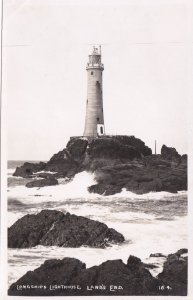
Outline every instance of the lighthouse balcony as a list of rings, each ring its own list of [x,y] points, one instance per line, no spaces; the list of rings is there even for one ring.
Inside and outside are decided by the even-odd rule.
[[[104,64],[99,63],[101,64],[95,63],[97,64],[87,63],[86,69],[88,70],[89,69],[93,69],[93,68],[97,69],[104,70]]]

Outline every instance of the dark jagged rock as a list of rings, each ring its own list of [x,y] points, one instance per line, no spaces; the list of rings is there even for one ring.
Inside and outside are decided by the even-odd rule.
[[[171,292],[173,296],[174,295],[181,295],[186,296],[187,294],[187,257],[182,257],[181,255],[185,253],[187,253],[187,249],[181,249],[174,254],[172,254],[168,255],[166,262],[164,263],[163,272],[158,275],[158,279],[160,280],[168,286],[172,288]]]
[[[37,269],[32,272],[28,272],[15,283],[10,286],[9,295],[31,295],[35,296],[42,295],[58,296],[67,295],[132,295],[154,295],[158,290],[158,280],[152,277],[149,271],[144,268],[142,263],[125,264],[120,260],[110,260],[105,262],[98,266],[96,266],[86,269],[85,264],[76,259],[70,258],[65,258],[62,260],[55,260],[47,261]],[[33,289],[29,290],[25,289],[21,291],[17,291],[17,285],[45,285],[48,289]],[[49,287],[56,284],[70,287],[76,287],[74,288],[50,290]]]
[[[58,182],[55,178],[49,177],[50,178],[46,178],[32,181],[27,183],[26,186],[27,187],[29,188],[38,187],[50,186],[57,185],[58,183]]]
[[[94,193],[106,196],[113,195],[121,192],[121,187],[118,187],[114,185],[108,184],[109,185],[103,184],[105,185],[101,184],[95,184],[97,185],[92,185],[88,187],[88,191],[91,193]]]
[[[177,162],[181,162],[181,155],[177,152],[175,148],[169,147],[168,147],[165,145],[163,145],[161,149],[161,155],[163,158],[164,159],[171,161]]]
[[[172,166],[170,162],[161,160],[159,156],[152,156],[154,155],[145,157],[141,160],[135,160],[131,162],[118,163],[114,165],[107,166],[103,166],[95,171],[95,178],[98,183],[89,187],[89,191],[95,193],[106,195],[112,195],[120,192],[124,188],[129,191],[139,194],[146,193],[152,191],[165,191],[174,193],[180,190],[187,190],[187,166],[180,163],[178,167]]]
[[[47,171],[56,172],[55,177],[73,177],[76,173],[86,169],[90,169],[89,166],[94,158],[95,160],[104,158],[105,160],[108,158],[112,160],[116,158],[121,159],[125,158],[131,160],[134,158],[140,158],[141,156],[150,155],[152,150],[146,146],[141,140],[136,138],[132,136],[113,136],[109,137],[105,136],[100,138],[89,141],[85,138],[72,138],[68,143],[65,149],[52,156],[50,160],[46,163],[34,164],[36,163],[26,163],[22,166],[17,168],[13,175],[15,176],[28,177],[32,175],[36,172],[43,171],[41,170]]]
[[[78,167],[79,167],[78,163],[72,158],[66,149],[62,149],[64,150],[58,152],[58,153],[53,155],[49,161],[47,163],[45,169],[47,171],[55,172],[57,173],[57,177],[71,177],[75,175],[78,171]]]
[[[45,172],[40,172],[37,174],[36,172],[35,177],[41,178],[50,179],[51,179],[55,178],[55,173],[51,173],[47,172],[43,171]]]
[[[13,176],[18,176],[22,177],[27,178],[31,177],[33,174],[34,173],[41,171],[45,169],[46,163],[42,162],[38,163],[33,163],[25,162],[23,166],[19,167],[17,167],[15,172],[14,172]]]
[[[67,213],[65,214],[59,211],[53,210],[44,210],[36,215],[26,215],[14,223],[8,230],[8,247],[13,248],[24,248],[33,247],[37,245],[68,247],[79,247],[83,245],[93,247],[104,247],[110,245],[110,243],[122,243],[124,240],[124,236],[113,229],[109,228],[103,223],[79,216]]]
[[[181,157],[181,163],[183,163],[187,164],[187,158],[188,160],[187,154],[183,154]]]
[[[117,139],[103,138],[102,139],[94,140],[90,143],[89,148],[88,154],[89,154],[91,159],[95,159],[99,158],[108,159],[108,158],[113,159],[128,159],[133,160],[134,158],[138,158],[142,157],[140,151],[133,146],[127,144],[121,143],[121,141]]]
[[[187,155],[180,156],[177,152],[175,148],[170,148],[164,145],[162,146],[161,155],[152,155],[151,149],[146,146],[143,141],[132,136],[104,136],[102,137],[88,140],[88,139],[80,137],[71,138],[65,149],[53,155],[49,161],[45,164],[40,166],[36,164],[24,165],[17,169],[14,175],[28,177],[34,176],[33,173],[41,170],[55,172],[53,175],[55,178],[64,177],[71,179],[79,172],[86,171],[91,172],[95,174],[96,184],[89,187],[89,192],[107,195],[112,195],[120,192],[124,188],[129,191],[140,194],[146,193],[152,191],[165,191],[174,193],[183,190],[187,190]]]
[[[109,260],[97,266],[86,268],[85,264],[74,258],[65,258],[61,260],[54,259],[46,261],[38,268],[33,271],[28,272],[18,280],[10,286],[8,294],[18,296],[89,296],[104,295],[122,296],[127,295],[140,296],[138,295],[149,296],[157,295],[162,296],[184,296],[187,292],[187,259],[181,258],[178,250],[177,254],[168,255],[167,261],[165,262],[163,272],[157,276],[159,277],[155,279],[147,269],[147,265],[142,263],[140,259],[134,256],[130,256],[126,265],[120,260]],[[31,288],[25,288],[28,284]],[[17,288],[25,286],[20,289]]]
[[[88,140],[86,139],[71,139],[67,144],[66,148],[68,152],[74,160],[80,163],[85,157],[86,150],[88,145]]]
[[[136,269],[144,269],[142,268],[152,269],[157,268],[157,265],[151,264],[146,264],[141,261],[141,259],[139,259],[139,258],[132,255],[130,255],[127,261],[127,265],[132,271],[132,268],[135,272]]]
[[[71,280],[73,276],[85,269],[85,264],[78,260],[73,258],[65,258],[61,260],[54,259],[46,261],[38,268],[34,271],[29,271],[15,283],[11,285],[9,291],[9,295],[19,295],[23,296],[27,295],[32,296],[55,295],[54,291],[50,290],[50,285],[68,285]],[[16,285],[41,286],[46,286],[46,290],[39,288],[35,289],[17,290]],[[57,295],[60,290],[56,290],[56,295]],[[65,289],[64,292],[65,294]]]
[[[128,136],[124,135],[122,136],[116,135],[118,136],[114,136],[115,140],[117,139],[120,143],[134,147],[142,156],[148,156],[152,154],[152,150],[148,147],[147,147],[143,141],[139,139],[134,136]]]
[[[188,253],[188,249],[184,248],[183,248],[179,250],[175,253],[177,256],[180,256]]]
[[[46,165],[45,170],[48,171],[57,172],[57,177],[73,177],[76,173],[80,172],[81,165],[84,159],[86,154],[86,150],[88,143],[87,139],[83,139],[79,138],[81,139],[71,139],[68,143],[66,147],[66,149],[64,149],[56,154],[53,155]]]

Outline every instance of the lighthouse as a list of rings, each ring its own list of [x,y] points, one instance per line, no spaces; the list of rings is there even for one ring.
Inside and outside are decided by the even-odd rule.
[[[87,74],[87,91],[86,110],[86,114],[84,134],[85,137],[92,137],[94,138],[99,136],[103,136],[105,133],[104,121],[103,104],[103,94],[102,79],[102,75],[104,68],[104,66],[101,61],[101,45],[97,49],[94,45],[92,53],[89,57],[89,61],[86,66]]]

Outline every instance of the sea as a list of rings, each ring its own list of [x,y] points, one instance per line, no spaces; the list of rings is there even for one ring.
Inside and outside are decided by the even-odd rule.
[[[8,182],[7,190],[8,200],[8,225],[9,227],[20,218],[27,214],[36,214],[45,209],[56,210],[90,218],[105,223],[108,227],[113,228],[124,235],[126,241],[119,245],[112,245],[104,249],[91,248],[87,247],[73,248],[52,247],[46,246],[38,246],[27,249],[8,249],[9,277],[9,285],[16,281],[28,271],[33,270],[40,266],[45,260],[52,259],[61,259],[65,257],[74,257],[86,263],[87,268],[96,265],[98,265],[107,260],[120,259],[125,263],[130,255],[134,255],[140,258],[143,262],[155,264],[157,267],[150,270],[153,276],[157,276],[163,269],[164,257],[150,257],[150,253],[161,253],[165,255],[173,253],[182,248],[187,248],[187,191],[181,191],[175,194],[166,192],[152,192],[142,195],[138,195],[123,189],[121,193],[110,196],[106,196],[94,194],[90,194],[87,189],[90,185],[95,184],[94,174],[86,172],[77,173],[72,181],[68,182],[63,178],[59,179],[59,185],[39,188],[29,188],[25,187],[26,183],[32,180],[13,176],[16,167],[22,165],[25,161],[9,161],[7,170]]]

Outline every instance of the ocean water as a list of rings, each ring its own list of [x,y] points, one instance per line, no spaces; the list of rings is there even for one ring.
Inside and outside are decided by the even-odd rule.
[[[101,196],[94,194],[90,194],[87,190],[88,186],[95,183],[94,177],[91,173],[84,172],[77,174],[73,180],[67,183],[61,178],[58,186],[45,187],[41,188],[26,188],[25,183],[31,180],[12,176],[16,166],[22,165],[24,161],[9,161],[8,166],[8,226],[11,226],[18,219],[27,214],[35,214],[39,212],[43,209],[53,209],[73,213],[77,215],[100,221],[123,234],[125,238],[125,242],[120,245],[113,245],[105,249],[96,249],[87,247],[73,248],[67,248],[39,246],[28,249],[8,249],[9,269],[9,284],[13,283],[28,271],[33,270],[38,267],[47,259],[70,257],[74,257],[86,263],[87,268],[99,264],[110,259],[122,259],[125,264],[130,254],[140,257],[143,262],[156,264],[157,268],[150,270],[153,276],[157,276],[158,273],[162,271],[165,258],[149,258],[150,254],[160,252],[166,255],[175,252],[181,248],[187,248],[187,192],[183,191],[176,194],[164,192],[153,192],[142,195],[138,195],[124,190],[120,193],[112,196]]]

